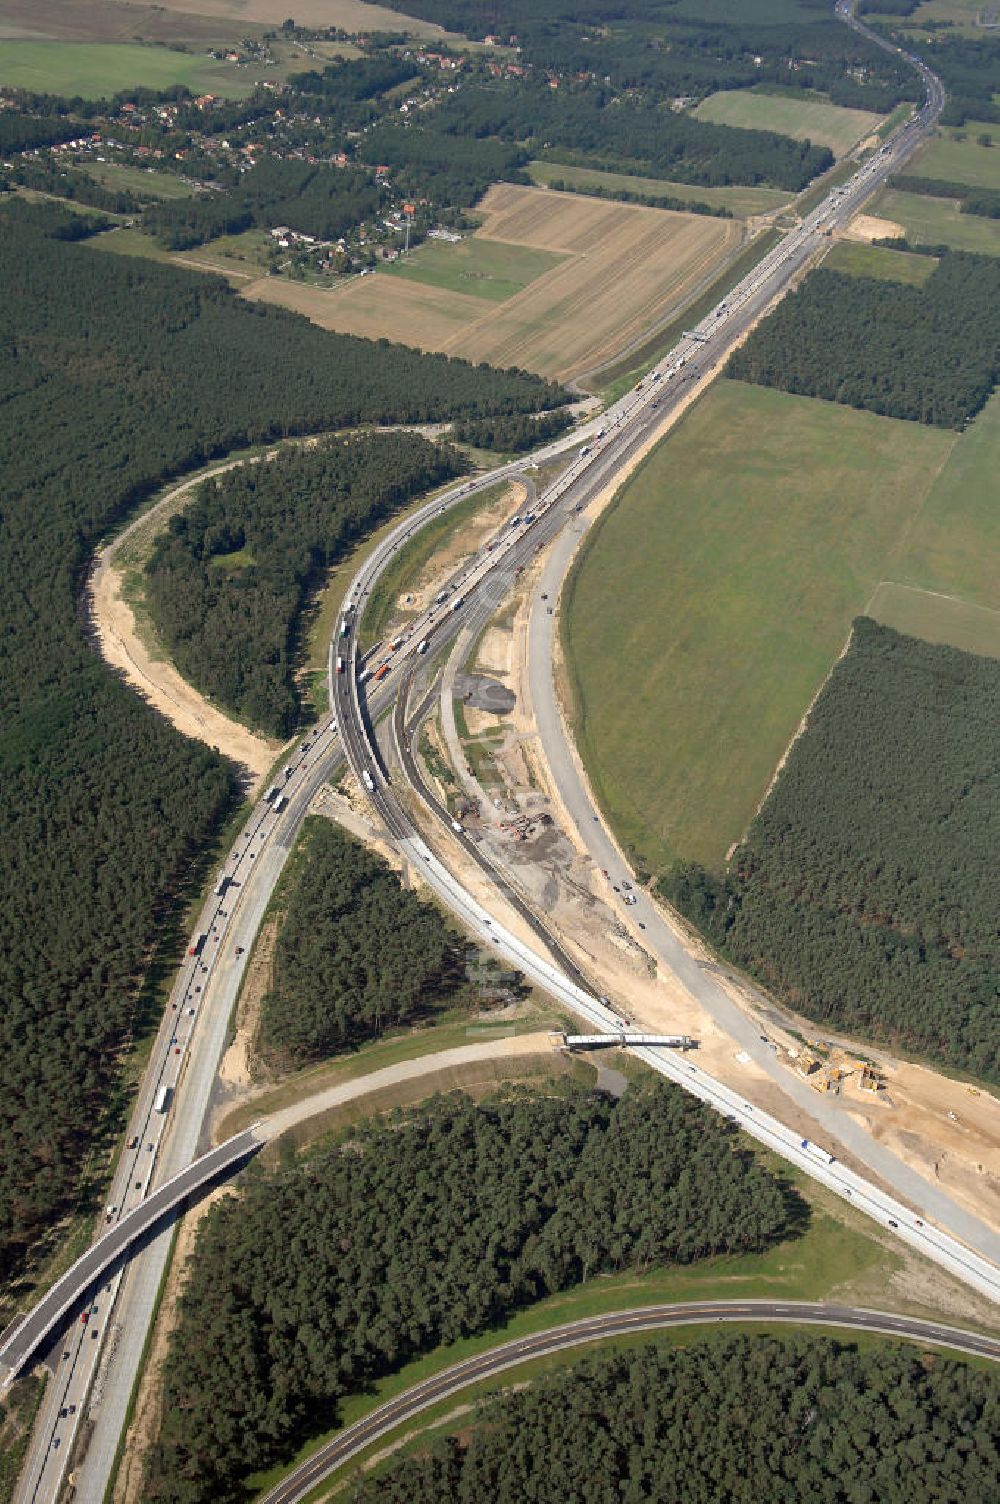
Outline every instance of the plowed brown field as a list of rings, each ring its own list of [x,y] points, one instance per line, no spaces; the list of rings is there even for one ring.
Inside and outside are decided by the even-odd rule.
[[[400,277],[375,275],[330,292],[267,278],[241,289],[245,296],[262,298],[295,308],[326,328],[373,338],[386,337],[433,350],[499,365],[517,365],[557,379],[570,379],[616,356],[680,307],[723,257],[738,246],[744,229],[739,222],[615,203],[543,189],[502,184],[491,189],[479,207],[485,221],[471,240],[559,252],[566,258],[503,302],[493,302]]]

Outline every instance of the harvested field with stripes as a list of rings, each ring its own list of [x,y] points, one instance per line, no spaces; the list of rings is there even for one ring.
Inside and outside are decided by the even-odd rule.
[[[667,320],[692,295],[722,259],[740,245],[744,227],[737,221],[653,209],[503,183],[492,188],[478,207],[484,223],[458,246],[432,241],[412,252],[404,273],[387,268],[332,292],[265,278],[242,289],[244,295],[281,303],[303,313],[323,327],[373,338],[384,337],[498,366],[515,365],[558,379],[572,379],[620,354],[652,327]],[[497,300],[500,282],[515,284],[510,296]]]

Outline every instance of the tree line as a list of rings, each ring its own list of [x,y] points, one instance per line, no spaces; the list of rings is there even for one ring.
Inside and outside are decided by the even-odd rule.
[[[696,200],[690,200],[667,194],[657,194],[630,190],[622,187],[612,188],[593,181],[581,183],[553,178],[546,184],[551,190],[579,194],[586,196],[687,213],[694,213],[712,217],[733,218],[732,211],[722,205],[712,205]]]
[[[991,1081],[1000,1081],[1000,961],[993,880],[998,839],[995,736],[1000,710],[1000,663],[906,637],[863,617],[855,623],[851,646],[824,688],[774,788],[723,875],[688,865],[675,867],[660,882],[664,895],[730,957],[796,1010],[824,1025],[908,1050]]]
[[[942,249],[938,265],[921,287],[839,273],[822,267],[812,272],[800,289],[788,295],[729,360],[727,375],[798,394],[819,397],[884,415],[959,430],[986,404],[998,377],[997,349],[1000,344],[1000,260]]]
[[[563,408],[536,416],[528,415],[499,415],[495,417],[469,418],[460,420],[452,426],[452,435],[457,441],[503,453],[519,453],[527,451],[547,442],[573,426],[573,416],[567,409]]]
[[[995,1418],[998,1399],[996,1373],[887,1341],[865,1349],[827,1336],[720,1335],[717,1342],[698,1337],[678,1348],[651,1342],[637,1350],[593,1354],[480,1402],[471,1422],[356,1481],[349,1496],[353,1504],[460,1504],[487,1499],[503,1504],[619,1504],[619,1500],[742,1504],[795,1499],[847,1504],[876,1499],[882,1504],[957,1504],[993,1497],[1000,1459]]]
[[[568,1083],[550,1085],[543,1096],[518,1087],[477,1104],[459,1092],[360,1126],[275,1173],[245,1177],[242,1194],[216,1204],[201,1226],[164,1371],[163,1421],[143,1495],[153,1504],[224,1504],[241,1499],[247,1475],[289,1458],[304,1439],[336,1423],[342,1399],[435,1347],[493,1328],[517,1308],[605,1272],[695,1261],[711,1254],[760,1252],[800,1223],[806,1207],[749,1153],[734,1148],[723,1119],[673,1086],[663,1083],[630,1089],[619,1102]]]
[[[914,175],[901,174],[893,177],[890,184],[894,188],[919,195],[959,200],[961,212],[987,218],[1000,218],[1000,191],[977,187],[949,180],[942,180]]]
[[[167,530],[158,537],[145,570],[146,596],[157,631],[179,670],[195,685],[251,726],[281,737],[289,735],[301,718],[301,704],[295,680],[299,662],[299,625],[304,608],[326,573],[357,541],[413,498],[464,472],[465,462],[452,446],[434,444],[414,433],[372,433],[328,439],[307,449],[288,451],[266,462],[240,466],[199,486],[190,505],[170,518]]]
[[[270,228],[292,224],[297,231],[325,240],[334,240],[379,212],[384,196],[371,173],[357,169],[338,169],[305,162],[266,157],[240,178],[237,186],[227,193],[214,193],[162,201],[147,208],[144,223],[170,249],[186,249],[221,234],[236,234],[253,227]]]
[[[708,186],[767,183],[796,192],[834,163],[830,149],[774,133],[713,124],[676,113],[655,100],[622,98],[609,87],[586,84],[553,90],[543,81],[497,81],[467,84],[440,103],[428,118],[431,129],[450,135],[522,143],[535,155],[550,161],[573,162]]]
[[[82,1167],[112,1096],[124,1048],[154,1022],[141,1004],[143,979],[157,944],[181,911],[205,849],[237,794],[234,770],[213,752],[180,736],[107,669],[87,642],[78,607],[83,577],[97,541],[168,479],[226,452],[288,434],[366,422],[408,422],[547,405],[553,389],[536,378],[422,355],[412,350],[331,335],[284,311],[240,301],[222,279],[102,252],[58,238],[67,219],[86,227],[82,217],[20,200],[0,204],[0,391],[0,442],[5,524],[0,533],[2,660],[0,667],[0,839],[5,854],[0,890],[0,1276],[12,1276],[35,1239],[52,1233],[77,1195]]]
[[[305,824],[290,868],[286,870],[274,901],[281,918],[275,950],[272,987],[263,1000],[258,1043],[263,1056],[279,1066],[301,1065],[376,1038],[389,1028],[417,1023],[449,1005],[464,985],[464,949],[436,908],[402,886],[398,876],[381,857],[328,821],[311,817]]]

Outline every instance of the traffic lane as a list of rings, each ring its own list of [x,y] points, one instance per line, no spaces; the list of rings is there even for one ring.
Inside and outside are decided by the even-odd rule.
[[[228,917],[224,922],[217,954],[205,980],[196,1034],[185,1051],[183,1090],[176,1095],[170,1111],[171,1135],[155,1147],[156,1177],[171,1176],[191,1161],[205,1144],[218,1063],[226,1044],[229,1019],[252,940],[293,838],[291,830],[302,817],[294,795],[305,780],[314,787],[322,781],[324,766],[333,766],[339,756],[334,728],[325,720],[310,737],[306,755],[298,745],[290,754],[291,777],[282,783],[290,801],[287,809],[275,815],[264,799],[256,806],[227,859],[226,869],[242,875],[234,903],[232,888],[227,895]],[[76,1472],[77,1498],[84,1504],[101,1504],[116,1454],[119,1436],[144,1350],[145,1338],[173,1237],[168,1224],[163,1232],[153,1236],[127,1266],[114,1309],[114,1360],[104,1370],[100,1404],[91,1408],[92,1431],[86,1453]],[[91,1361],[91,1373],[96,1372],[97,1352]],[[142,1153],[151,1137],[141,1139]]]
[[[344,1431],[264,1497],[260,1504],[299,1504],[310,1491],[371,1444],[439,1401],[448,1399],[469,1386],[525,1363],[599,1341],[686,1325],[761,1322],[851,1329],[898,1337],[1000,1362],[1000,1342],[980,1334],[890,1313],[818,1303],[777,1301],[705,1302],[646,1307],[583,1320],[509,1342],[489,1352],[458,1363],[382,1405]]]

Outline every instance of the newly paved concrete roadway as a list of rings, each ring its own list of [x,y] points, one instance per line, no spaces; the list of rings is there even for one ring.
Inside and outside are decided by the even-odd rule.
[[[677,1326],[755,1323],[809,1325],[889,1335],[1000,1362],[1000,1341],[940,1324],[875,1311],[810,1302],[778,1301],[714,1302],[710,1301],[643,1307],[566,1324],[507,1343],[447,1368],[389,1401],[341,1432],[265,1496],[259,1504],[301,1504],[310,1492],[356,1456],[432,1406],[460,1394],[465,1389],[526,1363],[595,1342],[659,1332]]]

